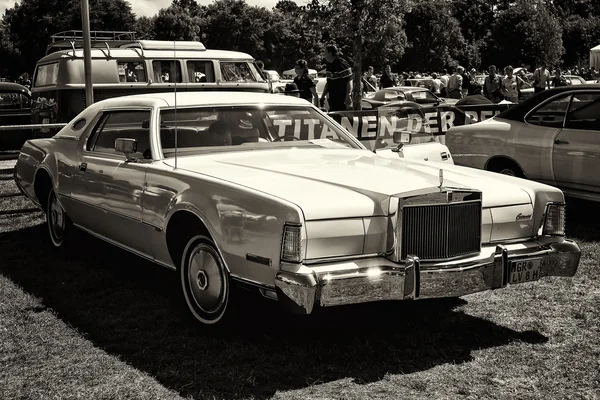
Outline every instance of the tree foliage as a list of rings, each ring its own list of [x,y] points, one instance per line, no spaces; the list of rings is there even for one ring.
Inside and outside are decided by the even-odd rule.
[[[295,0],[280,0],[273,9],[248,5],[245,0],[217,0],[202,6],[195,0],[173,0],[170,6],[160,10],[152,17],[135,17],[127,0],[90,0],[90,24],[92,30],[135,30],[140,39],[187,40],[201,40],[207,47],[243,51],[265,62],[267,68],[281,71],[292,67],[295,59],[307,59],[310,68],[323,68],[323,49],[326,43],[335,42],[352,65],[358,77],[366,63],[380,72],[385,64],[391,64],[394,71],[418,70],[423,71],[438,70],[453,64],[485,69],[491,64],[529,66],[542,62],[550,66],[588,63],[590,48],[600,44],[600,8],[597,0],[306,0],[302,3]],[[37,60],[43,56],[51,35],[60,31],[81,29],[80,0],[22,0],[6,11],[0,24],[0,73],[14,77],[24,72],[32,72]]]
[[[3,37],[10,41],[14,48],[14,52],[19,55],[19,64],[7,66],[12,77],[24,71],[32,71],[38,59],[45,55],[46,47],[49,43],[51,35],[61,31],[76,30],[81,30],[81,8],[79,0],[24,0],[13,8],[7,10],[3,18]],[[113,30],[117,31],[132,30],[135,26],[135,17],[128,2],[124,0],[90,0],[90,30]]]
[[[444,0],[436,0],[417,3],[406,17],[406,32],[409,43],[401,63],[407,69],[417,71],[441,70],[448,64],[457,64],[456,57],[466,49],[466,43],[462,34],[458,20],[453,16],[448,2]]]
[[[502,68],[507,65],[526,65],[533,69],[539,65],[552,66],[558,64],[564,51],[562,44],[562,27],[557,17],[553,15],[539,2],[534,2],[530,0],[518,0],[515,5],[500,13],[496,18],[492,33],[493,45],[488,48],[488,60],[498,65]]]

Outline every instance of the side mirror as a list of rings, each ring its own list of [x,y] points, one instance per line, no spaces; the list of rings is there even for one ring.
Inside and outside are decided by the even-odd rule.
[[[130,155],[137,152],[137,142],[135,139],[127,138],[117,138],[115,141],[115,149],[117,152],[124,153],[128,162],[131,161],[135,161],[135,158]]]
[[[393,135],[393,142],[397,144],[399,143],[402,144],[406,144],[411,142],[411,133],[407,131],[395,131]]]

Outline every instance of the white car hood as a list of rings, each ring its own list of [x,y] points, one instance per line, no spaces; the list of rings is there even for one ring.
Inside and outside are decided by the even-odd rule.
[[[365,150],[313,149],[297,149],[288,149],[241,151],[178,157],[178,168],[228,181],[282,198],[298,205],[303,211],[307,220],[330,218],[362,217],[387,214],[387,206],[390,196],[439,186],[439,170],[443,168],[444,186],[479,190],[483,192],[483,207],[491,207],[531,203],[531,199],[527,192],[519,186],[519,179],[494,179],[497,174],[440,163],[387,159]],[[167,160],[170,166],[174,160]]]

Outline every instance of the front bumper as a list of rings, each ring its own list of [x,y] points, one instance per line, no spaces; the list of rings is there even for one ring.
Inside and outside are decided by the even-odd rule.
[[[398,300],[455,297],[488,290],[503,288],[509,284],[510,266],[512,261],[539,260],[539,278],[550,276],[570,277],[575,275],[580,261],[580,249],[575,242],[561,238],[551,237],[545,237],[535,240],[512,244],[483,246],[479,256],[444,262],[421,262],[417,256],[409,256],[405,263],[395,263],[383,257],[373,257],[349,261],[306,265],[298,265],[294,272],[281,270],[276,276],[275,283],[278,299],[288,311],[301,314],[310,314],[316,306],[325,307],[369,302],[383,300]]]

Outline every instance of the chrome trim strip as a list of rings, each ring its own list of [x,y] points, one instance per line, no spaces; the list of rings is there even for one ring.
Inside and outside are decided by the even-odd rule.
[[[246,253],[246,260],[249,261],[264,265],[271,266],[273,261],[269,258],[256,255],[250,253]]]
[[[63,196],[68,198],[72,201],[77,202],[86,206],[86,207],[90,207],[98,209],[104,212],[110,213],[126,219],[146,225],[151,227],[155,229],[156,231],[161,232],[163,231],[163,228],[159,226],[150,223],[118,212],[108,210],[98,206],[81,200],[71,196]]]
[[[158,260],[151,256],[147,254],[134,249],[106,237],[82,226],[74,223],[73,225],[79,229],[96,237],[108,243],[141,257],[156,264],[174,271],[178,269],[177,268]]]
[[[383,254],[373,253],[364,254],[349,256],[339,256],[319,258],[309,259],[304,260],[302,264],[308,265],[326,263],[330,262],[349,261],[361,259],[366,258],[370,258],[379,256],[383,256]]]
[[[232,279],[240,283],[256,287],[263,289],[271,290],[275,290],[275,285],[272,285],[266,284],[249,279],[238,275],[230,274],[231,279]]]

